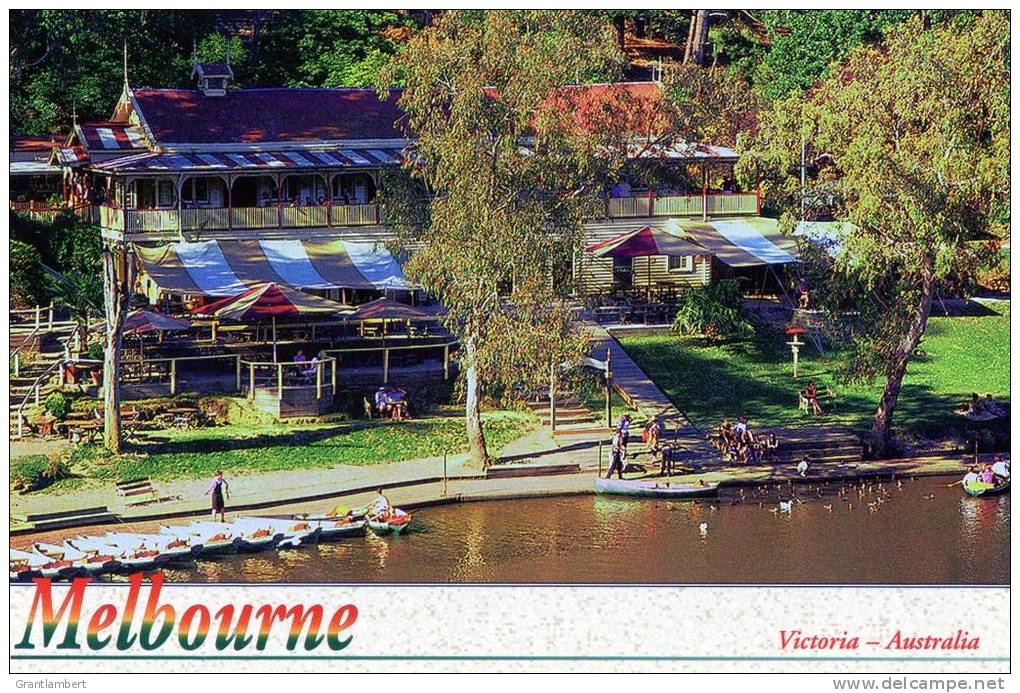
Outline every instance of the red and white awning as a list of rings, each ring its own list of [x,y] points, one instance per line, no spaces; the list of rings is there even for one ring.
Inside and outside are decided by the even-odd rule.
[[[215,172],[221,171],[257,173],[284,170],[311,170],[357,168],[374,168],[399,165],[403,160],[403,150],[390,148],[331,148],[319,150],[244,152],[174,153],[147,153],[95,163],[92,168],[98,171],[142,173]]]
[[[260,283],[277,283],[303,289],[339,289],[400,290],[410,288],[399,263],[381,243],[344,241],[263,240],[259,241],[212,241],[172,244],[155,247],[136,246],[135,250],[145,272],[162,290],[175,293],[214,296],[234,296]]]

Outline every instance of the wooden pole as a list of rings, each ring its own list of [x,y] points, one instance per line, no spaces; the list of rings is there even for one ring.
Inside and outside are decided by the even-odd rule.
[[[606,352],[605,383],[605,405],[606,427],[611,429],[612,427],[611,383],[612,379],[611,362],[611,349],[607,347]]]
[[[239,355],[235,357],[235,367],[236,371],[235,384],[235,389],[240,393],[242,384],[241,381],[242,376],[241,371],[241,360]]]
[[[703,183],[702,196],[702,203],[703,209],[702,218],[703,222],[708,220],[708,167],[703,165],[702,170]]]
[[[331,381],[332,393],[334,397],[336,393],[337,377],[337,359],[333,358],[331,362]]]
[[[250,380],[249,395],[249,399],[253,400],[255,395],[255,363],[249,363],[249,372]]]
[[[443,364],[444,372],[444,380],[449,380],[449,346],[448,344],[444,346],[444,360]]]
[[[389,349],[384,347],[383,354],[384,352],[383,375],[383,383],[388,385],[389,367]]]
[[[277,363],[277,376],[278,396],[278,400],[282,402],[283,390],[283,367],[281,363]]]
[[[322,399],[322,365],[319,361],[316,365],[316,395],[317,399]]]
[[[549,420],[550,430],[554,432],[556,428],[555,407],[555,395],[556,373],[556,368],[555,363],[551,363],[550,368],[549,406]]]
[[[176,395],[177,391],[177,363],[176,359],[171,359],[170,386],[170,395]]]

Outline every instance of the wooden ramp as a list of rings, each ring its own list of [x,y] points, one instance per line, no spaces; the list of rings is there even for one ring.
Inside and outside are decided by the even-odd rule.
[[[604,361],[608,349],[610,353],[614,388],[629,405],[648,419],[657,418],[663,423],[664,429],[662,440],[676,446],[679,450],[679,456],[687,461],[708,460],[717,454],[714,448],[705,438],[705,434],[690,422],[641,368],[634,361],[606,329],[594,322],[586,321],[584,325],[592,345],[592,357]],[[640,429],[632,430],[632,438],[640,446]]]

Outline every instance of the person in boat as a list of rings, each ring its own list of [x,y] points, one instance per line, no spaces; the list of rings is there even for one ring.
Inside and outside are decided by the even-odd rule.
[[[378,488],[376,497],[370,506],[368,516],[373,519],[386,516],[392,512],[393,507],[388,497],[384,495],[382,488]]]
[[[971,466],[965,475],[963,479],[963,484],[966,486],[970,486],[979,482],[980,480],[980,476],[975,466]]]
[[[983,466],[979,476],[982,483],[992,484],[994,485],[996,481],[996,478],[991,466],[987,464]]]
[[[619,479],[623,479],[622,475],[624,470],[623,457],[624,448],[622,440],[622,434],[618,431],[613,438],[611,453],[611,464],[605,479],[610,479],[615,470]]]
[[[817,416],[821,414],[822,410],[818,401],[818,395],[817,388],[813,381],[809,381],[804,393],[804,397],[812,409],[813,413]]]
[[[991,468],[996,477],[1007,481],[1010,477],[1010,467],[1009,463],[996,456],[992,465]]]
[[[229,498],[229,485],[220,469],[214,473],[214,478],[206,490],[204,495],[211,495],[212,507],[212,519],[215,520],[217,514],[219,514],[220,522],[225,522],[225,498]]]

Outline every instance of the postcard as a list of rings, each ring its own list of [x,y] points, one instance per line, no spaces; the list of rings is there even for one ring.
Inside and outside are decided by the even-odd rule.
[[[195,673],[590,672],[784,675],[784,687],[1001,690],[1011,667],[1010,12],[997,10],[775,9],[10,9],[9,149],[10,673],[18,688],[136,687],[132,674]]]

